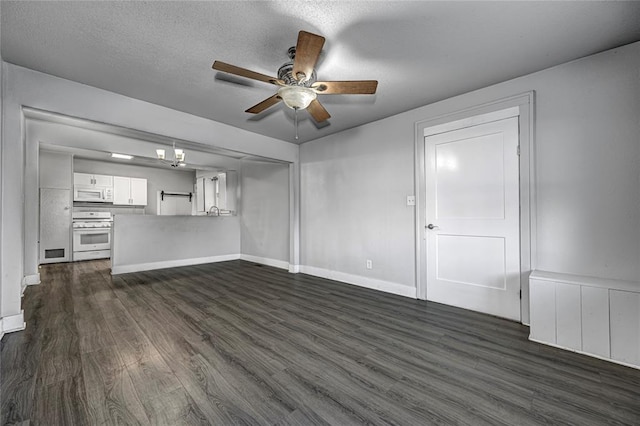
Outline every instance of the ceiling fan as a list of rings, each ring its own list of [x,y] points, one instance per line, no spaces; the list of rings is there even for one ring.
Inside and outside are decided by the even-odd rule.
[[[331,116],[317,99],[317,94],[372,94],[376,92],[378,82],[374,80],[346,81],[316,81],[315,66],[325,41],[324,37],[304,31],[300,31],[298,36],[297,45],[288,50],[289,61],[282,65],[278,70],[277,78],[269,76],[219,61],[215,61],[212,68],[216,70],[260,81],[279,86],[277,93],[246,110],[245,112],[257,114],[278,103],[282,100],[289,108],[296,110],[307,109],[316,122],[321,123]]]

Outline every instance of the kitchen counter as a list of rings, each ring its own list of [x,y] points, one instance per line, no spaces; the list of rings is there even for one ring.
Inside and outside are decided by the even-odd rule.
[[[238,216],[163,216],[141,215],[114,215],[112,249],[112,274],[116,274],[139,271],[231,260],[240,258],[240,225]]]

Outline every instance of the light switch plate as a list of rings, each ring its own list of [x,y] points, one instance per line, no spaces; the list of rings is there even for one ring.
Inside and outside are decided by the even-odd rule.
[[[407,206],[415,206],[416,204],[415,196],[411,195],[410,195],[408,196],[407,197]]]

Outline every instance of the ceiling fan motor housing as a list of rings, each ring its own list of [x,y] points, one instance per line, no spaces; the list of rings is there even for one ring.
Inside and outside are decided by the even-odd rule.
[[[282,65],[278,70],[278,78],[283,81],[284,81],[286,85],[310,87],[316,80],[316,73],[314,68],[311,76],[305,81],[301,83],[299,79],[294,77],[293,73],[295,54],[296,46],[289,48],[288,53],[290,60]],[[302,77],[303,80],[306,76]]]
[[[317,99],[318,94],[375,94],[378,82],[374,80],[342,81],[317,81],[315,68],[325,42],[325,37],[300,30],[296,46],[289,48],[287,53],[290,60],[278,68],[278,78],[273,77],[219,61],[214,62],[213,69],[278,86],[278,92],[246,110],[247,113],[258,114],[282,101],[288,107],[297,110],[307,109],[310,115],[318,122],[323,122],[332,117]]]

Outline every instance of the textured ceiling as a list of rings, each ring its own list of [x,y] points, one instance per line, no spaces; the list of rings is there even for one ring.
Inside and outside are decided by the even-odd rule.
[[[2,59],[8,62],[235,126],[254,132],[294,143],[293,113],[280,104],[255,117],[243,111],[275,92],[273,85],[228,76],[210,69],[215,59],[273,76],[286,59],[286,50],[295,44],[299,29],[323,35],[327,40],[316,71],[320,80],[378,79],[379,83],[377,95],[326,95],[319,97],[332,116],[327,125],[316,125],[305,112],[301,113],[300,143],[578,58],[640,40],[640,2],[217,2],[59,2],[5,1],[0,2]]]

